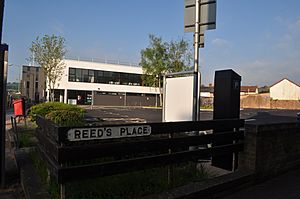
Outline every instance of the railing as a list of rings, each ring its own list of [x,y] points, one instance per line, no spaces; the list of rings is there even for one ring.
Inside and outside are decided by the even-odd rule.
[[[104,59],[98,58],[93,58],[87,59],[89,58],[85,58],[75,57],[77,58],[71,57],[66,57],[67,60],[85,61],[90,62],[100,63],[111,64],[122,65],[126,66],[139,67],[139,64],[138,63],[128,62],[117,60]]]
[[[98,126],[86,127],[60,127],[49,121],[40,117],[37,119],[38,129],[37,127],[38,148],[42,158],[47,164],[51,174],[60,185],[73,181],[88,178],[101,177],[158,167],[192,161],[197,162],[201,159],[217,155],[227,154],[236,154],[244,149],[242,140],[244,136],[243,128],[244,126],[244,120],[238,119],[189,122],[151,123]],[[70,138],[70,134],[77,129],[85,130],[94,129],[93,133],[98,129],[132,129],[138,126],[140,128],[151,129],[151,134],[146,136],[126,138],[100,139],[81,140],[75,141]],[[216,129],[218,133],[211,133],[199,135],[199,132]],[[202,147],[214,143],[223,143],[225,139],[227,144],[209,147]],[[115,157],[108,160],[110,161],[104,161],[108,157]],[[220,129],[226,129],[226,132],[220,132]]]

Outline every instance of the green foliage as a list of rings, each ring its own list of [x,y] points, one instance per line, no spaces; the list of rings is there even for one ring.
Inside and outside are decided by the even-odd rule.
[[[46,35],[41,38],[37,37],[35,41],[33,41],[31,46],[29,49],[31,53],[31,57],[28,59],[34,61],[38,63],[42,68],[47,78],[48,82],[48,86],[50,90],[50,101],[53,101],[53,97],[54,97],[52,92],[55,86],[57,81],[59,81],[62,75],[63,75],[63,71],[65,67],[65,64],[63,63],[63,59],[66,53],[65,46],[65,39],[62,37],[53,35],[49,36],[50,35]]]
[[[61,126],[79,126],[84,124],[84,114],[81,112],[69,110],[56,110],[51,112],[46,115],[46,119],[48,119]]]
[[[173,72],[177,72],[184,71],[190,69],[190,65],[191,63],[192,57],[188,42],[186,40],[182,39],[178,41],[163,42],[161,37],[157,37],[153,35],[149,35],[150,44],[148,48],[141,50],[141,59],[140,66],[142,66],[143,72],[144,75],[142,77],[145,85],[150,86],[158,86],[158,77],[161,78],[163,73],[169,72],[169,73]]]
[[[145,84],[145,85],[152,86],[157,86],[157,77],[158,77],[167,70],[167,43],[163,42],[161,38],[156,37],[153,35],[149,35],[150,44],[148,48],[142,50],[141,53],[141,61],[140,65],[142,66],[143,72],[144,75],[142,77]]]
[[[51,199],[59,199],[59,185],[53,180],[55,179],[50,179],[50,182],[48,182],[48,174],[47,167],[44,161],[42,161],[37,151],[31,151],[29,154],[30,157],[37,172],[37,173],[41,180],[43,184],[45,184],[50,195]]]
[[[35,146],[35,143],[31,140],[35,138],[33,131],[32,133],[27,133],[29,132],[25,133],[21,132],[20,134],[19,132],[19,146],[20,148],[29,147]]]
[[[45,103],[42,103],[31,107],[29,112],[29,116],[32,121],[36,121],[37,114],[44,117],[51,112],[59,110],[73,111],[76,112],[83,114],[84,112],[84,110],[78,106],[66,104],[58,102],[49,102]]]
[[[200,109],[208,109],[212,110],[213,109],[213,105],[204,105],[200,107],[202,108]]]
[[[69,183],[66,185],[67,198],[78,199],[88,198],[107,199],[125,199],[138,198],[142,196],[161,192],[176,187],[181,186],[193,181],[205,180],[208,176],[207,172],[196,167],[196,163],[182,163],[184,164],[149,169],[139,171],[116,175],[99,178],[91,179]]]
[[[8,82],[6,87],[8,91],[13,91],[17,92],[19,87],[19,83],[17,82]]]
[[[168,67],[167,72],[178,72],[182,71],[191,70],[192,56],[191,50],[190,50],[188,42],[183,39],[182,39],[178,41],[171,41],[168,45]]]

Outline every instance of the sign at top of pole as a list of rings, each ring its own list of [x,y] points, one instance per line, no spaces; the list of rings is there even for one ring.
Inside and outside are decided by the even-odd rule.
[[[200,0],[200,34],[205,32],[207,30],[211,30],[216,28],[216,0]],[[184,31],[187,32],[195,32],[196,12],[195,6],[196,2],[196,0],[185,0],[184,9],[185,7],[184,20]]]

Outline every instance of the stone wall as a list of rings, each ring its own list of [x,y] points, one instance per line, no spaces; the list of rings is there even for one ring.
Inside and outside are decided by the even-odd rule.
[[[271,100],[270,103],[270,108],[275,109],[285,109],[300,110],[300,101],[298,100]]]
[[[260,95],[255,95],[241,96],[240,104],[241,108],[249,108],[268,109],[283,109],[300,110],[300,100],[272,100],[269,96],[269,95],[262,94]]]
[[[245,145],[244,152],[239,154],[239,169],[249,169],[253,171],[257,179],[265,179],[270,177],[275,176],[290,169],[295,167],[300,166],[300,122],[293,123],[273,124],[246,124],[245,129],[245,136],[244,141]]]
[[[240,104],[241,108],[259,108],[269,109],[270,107],[270,97],[265,95],[249,95],[247,96],[241,96]]]

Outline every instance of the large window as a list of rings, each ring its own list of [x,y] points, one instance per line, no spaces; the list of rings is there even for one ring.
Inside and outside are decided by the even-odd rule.
[[[142,82],[141,75],[137,74],[126,73],[116,72],[107,71],[95,70],[82,69],[74,68],[69,68],[69,78],[68,78],[70,82],[83,82],[94,83],[115,84],[130,85],[137,86],[142,85]]]

